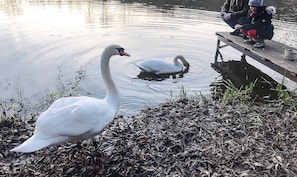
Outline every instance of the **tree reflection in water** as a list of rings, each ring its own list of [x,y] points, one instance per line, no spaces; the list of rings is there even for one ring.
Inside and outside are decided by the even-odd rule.
[[[198,9],[211,11],[215,11],[219,12],[221,9],[221,7],[225,1],[225,0],[188,0],[187,1],[181,0],[170,0],[172,1],[164,0],[125,0],[120,2],[125,3],[141,3],[145,5],[146,6],[153,5],[157,7],[158,8],[169,10],[170,9],[179,8]],[[275,6],[277,9],[277,14],[275,14],[274,19],[278,19],[282,20],[291,21],[297,22],[297,7],[297,1],[295,0],[271,0],[263,3],[266,6]]]
[[[269,76],[253,66],[248,63],[243,59],[239,61],[229,61],[223,62],[225,61],[213,63],[211,65],[217,72],[221,74],[222,80],[217,81],[212,85],[218,88],[224,92],[226,88],[224,84],[219,84],[225,81],[230,81],[238,89],[245,86],[249,86],[251,83],[255,83],[251,96],[254,99],[258,101],[264,101],[268,99],[270,100],[278,98],[278,93],[276,89],[279,83],[274,80]],[[284,89],[287,87],[283,86],[281,87]]]

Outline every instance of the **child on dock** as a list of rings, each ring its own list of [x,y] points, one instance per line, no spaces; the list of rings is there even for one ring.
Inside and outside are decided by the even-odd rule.
[[[263,6],[263,0],[249,0],[249,4],[250,8],[249,12],[248,17],[245,23],[235,25],[235,28],[240,30],[240,31],[249,38],[245,40],[245,42],[254,44],[255,49],[256,48],[263,48],[264,46],[264,39],[268,39],[271,40],[274,34],[274,27],[271,22],[272,16],[275,12],[275,8],[271,6],[269,7]]]

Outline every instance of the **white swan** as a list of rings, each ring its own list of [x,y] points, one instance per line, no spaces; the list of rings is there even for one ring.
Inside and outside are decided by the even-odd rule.
[[[167,61],[161,58],[150,59],[146,60],[138,61],[134,63],[141,71],[149,73],[158,74],[156,75],[165,74],[170,74],[179,73],[183,71],[183,66],[185,66],[187,70],[188,68],[189,70],[189,64],[185,59],[183,56],[179,55],[173,59],[173,63]],[[177,61],[180,60],[181,60],[182,64],[179,62]]]
[[[34,135],[17,147],[13,148],[12,151],[27,153],[32,152],[51,145],[60,144],[71,141],[75,141],[89,138],[97,134],[105,127],[112,122],[119,108],[119,96],[115,85],[112,79],[109,66],[109,62],[112,55],[131,56],[125,52],[123,48],[118,45],[110,45],[103,51],[101,59],[101,70],[106,89],[106,97],[103,99],[98,99],[84,96],[78,97],[71,97],[61,98],[57,100],[44,112],[37,118]]]

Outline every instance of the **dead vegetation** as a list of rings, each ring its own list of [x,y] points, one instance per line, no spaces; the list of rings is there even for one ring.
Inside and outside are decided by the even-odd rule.
[[[240,104],[236,104],[232,106],[214,102],[202,102],[196,99],[182,99],[174,102],[165,103],[153,108],[145,109],[138,115],[130,117],[117,117],[114,122],[92,141],[88,140],[74,144],[69,144],[51,147],[29,154],[11,153],[9,150],[29,137],[32,133],[32,123],[25,124],[16,117],[3,121],[1,129],[0,162],[1,170],[0,175],[7,176],[279,176],[297,176],[297,127],[297,117],[295,112],[285,105],[273,104],[256,105],[252,106]]]

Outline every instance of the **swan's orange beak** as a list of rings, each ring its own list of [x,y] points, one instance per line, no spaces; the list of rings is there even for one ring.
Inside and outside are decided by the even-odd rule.
[[[130,57],[130,54],[127,53],[123,50],[121,50],[120,53],[121,56],[126,56]]]

